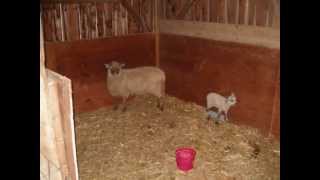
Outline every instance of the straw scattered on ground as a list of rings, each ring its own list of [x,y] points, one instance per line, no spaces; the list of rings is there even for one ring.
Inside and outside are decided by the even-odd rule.
[[[280,179],[280,151],[279,142],[263,137],[256,129],[227,123],[216,125],[212,122],[208,123],[204,108],[192,103],[188,103],[173,97],[165,97],[165,111],[163,112],[156,108],[156,99],[151,96],[139,96],[130,101],[126,112],[115,111],[110,107],[103,108],[93,112],[78,114],[76,118],[76,133],[77,155],[79,166],[80,180],[116,180],[120,179],[137,180],[183,180],[242,179],[262,180],[267,179]],[[194,147],[197,153],[194,164],[194,169],[185,174],[176,169],[175,152],[177,147]]]

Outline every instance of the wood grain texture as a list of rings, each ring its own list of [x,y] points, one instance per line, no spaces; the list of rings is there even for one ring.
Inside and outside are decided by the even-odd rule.
[[[40,137],[41,135],[40,144],[40,156],[42,157],[39,164],[44,164],[48,167],[41,166],[41,175],[49,179],[63,179],[78,180],[78,171],[76,159],[75,140],[74,134],[72,101],[71,84],[70,80],[45,68],[45,55],[43,37],[42,24],[40,19]]]
[[[278,70],[277,80],[275,84],[276,86],[275,90],[274,103],[272,117],[271,126],[269,134],[271,134],[275,136],[276,138],[280,139],[280,68],[278,68],[279,72]]]
[[[115,37],[89,41],[83,40],[70,42],[58,43],[46,42],[46,55],[48,68],[53,70],[71,79],[74,98],[73,100],[76,113],[90,111],[113,103],[117,101],[109,95],[106,85],[106,71],[103,63],[108,63],[113,60],[117,60],[126,63],[128,68],[144,65],[155,65],[155,37],[153,33],[146,33],[148,34],[143,34],[120,37]]]
[[[164,34],[160,34],[160,66],[166,73],[167,78],[166,87],[169,94],[185,100],[195,102],[201,105],[205,105],[205,97],[208,92],[213,91],[226,95],[234,92],[239,100],[237,106],[231,109],[230,114],[235,123],[244,124],[252,126],[261,129],[263,133],[268,134],[270,129],[274,104],[276,73],[279,67],[280,51],[276,49],[272,49],[248,45],[234,43],[222,42],[211,40],[192,37]],[[272,132],[276,134],[277,130]]]
[[[268,28],[262,27],[257,27],[241,25],[234,25],[214,23],[200,22],[195,22],[175,20],[160,20],[160,32],[163,33],[182,35],[189,36],[198,37],[216,40],[231,42],[235,42],[248,44],[262,46],[270,48],[280,48],[280,33],[279,29]]]

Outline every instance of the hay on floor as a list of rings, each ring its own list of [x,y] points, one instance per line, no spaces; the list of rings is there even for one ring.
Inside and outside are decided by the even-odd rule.
[[[204,108],[195,104],[185,102],[173,97],[165,97],[165,112],[159,111],[156,107],[156,99],[151,96],[139,96],[130,101],[126,112],[115,111],[110,107],[100,109],[94,112],[80,114],[76,116],[76,133],[77,155],[79,166],[80,180],[114,180],[118,179],[143,180],[180,180],[185,179],[189,180],[234,179],[280,179],[280,148],[279,143],[262,136],[256,129],[227,123],[216,125],[212,122],[208,124]],[[194,169],[185,174],[176,169],[175,150],[179,147],[194,147],[197,153],[194,163]]]

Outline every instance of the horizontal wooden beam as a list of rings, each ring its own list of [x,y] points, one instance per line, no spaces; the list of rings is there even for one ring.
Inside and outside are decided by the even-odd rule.
[[[40,0],[40,3],[98,3],[111,2],[116,0]]]
[[[188,36],[197,37],[215,40],[222,41],[233,42],[256,45],[265,47],[272,48],[280,49],[280,30],[275,28],[265,27],[261,27],[244,25],[222,24],[217,23],[197,22],[178,20],[165,20],[161,19],[160,22],[160,33],[174,34]]]

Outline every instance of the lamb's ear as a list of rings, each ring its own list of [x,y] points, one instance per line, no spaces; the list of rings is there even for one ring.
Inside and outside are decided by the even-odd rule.
[[[235,97],[234,91],[233,93],[232,91],[231,96]]]
[[[121,64],[121,68],[123,68],[125,65],[126,64]]]
[[[105,68],[108,69],[110,68],[110,65],[108,64],[104,64]]]

